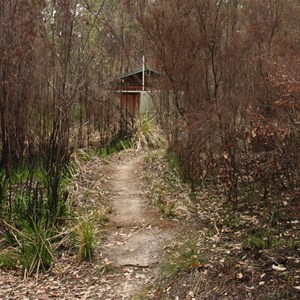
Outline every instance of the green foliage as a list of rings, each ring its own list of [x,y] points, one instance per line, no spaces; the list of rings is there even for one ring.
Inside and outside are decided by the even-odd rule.
[[[46,217],[47,209],[47,199],[44,184],[46,180],[46,173],[41,164],[37,162],[32,162],[32,164],[19,163],[12,166],[10,178],[6,178],[4,174],[2,176],[3,180],[2,189],[2,207],[1,214],[4,219],[8,219],[14,222],[16,226],[20,226],[24,220],[29,223],[36,222],[40,219]]]
[[[113,212],[113,207],[111,206],[110,205],[107,209],[107,213],[110,214]]]
[[[84,120],[86,119],[86,106],[80,103],[75,103],[77,104],[74,104],[70,112],[70,116],[74,123],[78,123],[76,122]]]
[[[44,192],[37,182],[35,186],[33,186],[30,184],[20,191],[16,191],[14,201],[12,205],[12,217],[16,224],[20,226],[24,225],[24,220],[30,224],[37,223],[41,220],[47,218],[47,199],[44,194]]]
[[[89,217],[82,217],[79,221],[79,223],[76,230],[76,235],[78,251],[78,254],[81,260],[86,261],[90,261],[92,258],[95,246],[95,221],[93,218]]]
[[[102,148],[98,148],[94,149],[95,154],[101,158],[106,158],[108,156],[106,147]]]
[[[157,153],[150,153],[146,155],[144,159],[146,163],[151,163],[155,161],[156,159],[157,161],[158,155]]]
[[[293,250],[298,250],[296,249],[300,248],[300,241],[298,240],[290,240],[292,241],[288,241],[285,243],[288,250],[292,251]]]
[[[159,210],[162,215],[163,216],[169,219],[171,219],[175,216],[175,212],[177,207],[177,204],[174,202],[168,203],[164,203],[164,202],[160,200],[157,204]]]
[[[275,226],[285,219],[285,215],[283,211],[280,207],[276,206],[278,207],[274,206],[273,211],[272,210],[269,223],[271,227],[273,227]]]
[[[1,175],[1,216],[3,221],[1,225],[5,232],[4,237],[7,243],[4,253],[9,252],[14,253],[9,260],[7,255],[1,256],[0,263],[1,267],[21,266],[26,277],[36,273],[47,270],[50,266],[53,260],[53,254],[55,246],[53,228],[59,228],[63,218],[67,213],[67,197],[66,186],[75,173],[76,164],[74,163],[68,165],[62,161],[57,164],[49,161],[48,166],[40,160],[32,160],[26,163],[24,162],[12,165],[11,170],[11,175],[8,179],[3,172]]]
[[[243,225],[243,223],[240,215],[233,212],[229,214],[224,218],[223,222],[222,226],[223,225],[237,229],[238,228],[242,225]]]
[[[275,249],[280,247],[282,243],[280,239],[273,237],[270,231],[271,230],[263,229],[259,229],[254,232],[250,232],[244,236],[243,241],[243,247],[244,249],[263,250],[261,249],[275,248]]]
[[[264,249],[269,247],[270,245],[269,235],[265,232],[257,232],[246,237],[246,238],[243,243],[244,248],[247,248],[259,250]]]
[[[133,295],[132,300],[149,300],[153,298],[149,296],[149,292],[148,288],[145,288],[137,292]]]
[[[50,226],[67,213],[67,206],[66,202],[68,195],[66,191],[66,187],[70,180],[76,173],[77,164],[74,160],[68,164],[63,163],[56,166],[54,162],[51,163],[50,170],[46,168],[46,164],[38,159],[27,162],[21,162],[11,165],[10,178],[7,178],[3,171],[0,174],[0,193],[1,198],[0,203],[0,214],[6,220],[10,220],[15,227],[20,228],[24,221],[30,224],[38,224],[41,220],[45,220],[45,223]]]
[[[169,151],[167,151],[166,154],[166,159],[168,160],[170,167],[178,173],[181,178],[183,178],[183,175],[182,162],[181,158],[173,152]]]
[[[12,164],[10,172],[10,176],[9,180],[12,185],[20,185],[24,184],[29,181],[31,177],[35,179],[37,181],[43,182],[45,180],[46,174],[43,164],[42,160],[38,158],[39,159],[30,159],[29,161],[19,162]]]
[[[116,268],[116,266],[112,263],[114,262],[110,261],[106,258],[105,258],[102,263],[99,269],[100,273],[101,276],[105,274],[109,273],[115,270]]]
[[[24,222],[21,230],[18,229],[8,224],[6,225],[9,227],[10,231],[14,238],[16,243],[14,250],[14,255],[16,258],[14,262],[18,261],[22,267],[23,272],[25,276],[29,276],[34,273],[38,273],[46,270],[50,267],[53,260],[53,247],[51,241],[53,234],[52,230],[48,229],[43,221],[36,223],[32,222],[31,224]]]
[[[105,147],[99,148],[94,149],[95,154],[102,158],[104,158],[108,157],[108,156],[126,149],[131,148],[132,144],[131,140],[129,139],[122,140],[118,138],[115,138],[112,142]]]
[[[7,249],[6,249],[0,253],[0,268],[7,269],[11,269],[16,267],[17,263],[17,258],[16,256],[13,248],[9,248]]]
[[[136,131],[132,139],[134,147],[138,149],[144,148],[149,149],[147,148],[152,148],[156,149],[161,147],[161,146],[165,144],[165,139],[162,132],[156,123],[156,121],[155,117],[148,114],[146,114],[138,119],[136,122]]]
[[[172,246],[167,248],[166,259],[162,263],[160,267],[159,274],[159,280],[170,280],[175,277],[181,273],[190,271],[196,268],[199,264],[203,264],[203,259],[199,253],[197,244],[195,238],[188,238],[176,243]]]
[[[7,203],[5,203],[4,199],[7,199],[7,182],[6,177],[4,172],[0,172],[0,218],[3,215],[4,207]]]

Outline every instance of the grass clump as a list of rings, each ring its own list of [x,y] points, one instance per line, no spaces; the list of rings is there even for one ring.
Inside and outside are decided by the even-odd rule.
[[[152,299],[150,295],[149,296],[149,291],[147,287],[139,291],[134,294],[132,300],[148,300]]]
[[[136,130],[134,135],[132,139],[133,141],[134,148],[138,150],[143,149],[150,149],[148,148],[157,149],[161,147],[161,146],[165,144],[165,139],[163,136],[162,132],[158,126],[156,122],[156,120],[154,116],[147,114],[138,119],[136,122]]]
[[[110,155],[114,154],[132,147],[132,143],[130,139],[127,139],[129,138],[123,140],[116,137],[106,146],[104,147],[94,149],[94,153],[101,158],[105,159],[106,158]]]
[[[0,268],[7,269],[14,269],[16,266],[18,262],[13,248],[8,248],[6,249],[0,253]]]
[[[13,247],[10,247],[11,258],[10,263],[15,265],[19,264],[22,268],[24,276],[30,276],[35,273],[37,274],[41,271],[45,271],[48,270],[52,263],[53,259],[54,248],[53,239],[55,238],[52,230],[48,229],[44,222],[34,223],[31,224],[25,223],[22,226],[22,231],[13,226],[6,223],[8,229],[11,236],[13,236],[15,243]]]
[[[175,217],[176,213],[177,203],[175,202],[164,203],[164,202],[160,200],[157,202],[157,206],[162,216],[167,217],[165,218],[171,219]]]
[[[96,236],[95,227],[95,220],[91,217],[86,216],[79,219],[79,223],[76,229],[76,238],[79,258],[83,261],[91,261],[92,258],[94,253],[95,245],[95,234]]]
[[[160,267],[159,274],[159,281],[171,280],[177,276],[182,273],[189,272],[198,267],[198,266],[203,264],[203,259],[199,253],[197,244],[195,239],[191,238],[187,238],[183,240],[176,243],[171,247],[166,249],[166,254],[165,258]]]
[[[147,163],[151,163],[157,160],[158,158],[158,154],[156,153],[150,153],[146,155],[144,159],[145,162]]]
[[[245,234],[243,241],[243,249],[261,250],[266,249],[273,248],[275,249],[280,247],[282,242],[280,239],[275,239],[277,238],[272,237],[270,230],[266,230],[262,229],[254,232],[250,232]]]
[[[12,259],[8,259],[6,254],[1,256],[0,261],[0,267],[21,267],[25,277],[45,271],[51,266],[54,258],[54,252],[58,244],[63,238],[64,234],[56,234],[62,227],[65,218],[69,212],[67,185],[76,173],[77,161],[70,161],[63,156],[59,161],[59,155],[54,158],[49,157],[44,160],[38,159],[25,162],[21,162],[11,165],[10,176],[1,171],[0,174],[0,215],[1,221],[0,228],[3,233],[3,238],[6,242],[2,250],[3,253],[13,253]]]
[[[182,159],[177,155],[174,152],[168,151],[166,153],[166,158],[172,170],[173,170],[178,174],[181,179],[184,179],[184,177],[182,165]]]

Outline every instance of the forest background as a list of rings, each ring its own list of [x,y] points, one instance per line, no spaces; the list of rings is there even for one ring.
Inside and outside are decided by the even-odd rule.
[[[127,1],[57,0],[0,0],[0,165],[0,206],[1,226],[13,241],[17,232],[24,230],[27,234],[41,230],[53,235],[53,228],[59,227],[67,211],[68,194],[65,189],[66,179],[72,174],[71,159],[76,148],[105,149],[122,139],[131,137],[121,134],[119,97],[111,89],[111,83],[120,75],[131,71],[141,64],[142,55],[163,75],[160,85],[160,100],[156,117],[168,141],[168,150],[176,155],[184,178],[195,190],[200,186],[214,186],[223,197],[225,202],[234,206],[247,205],[255,201],[256,205],[269,208],[272,220],[279,213],[278,205],[286,198],[295,215],[299,217],[300,157],[299,83],[300,7],[298,0],[188,0],[182,1],[152,0]],[[39,262],[23,261],[25,268],[30,272],[40,268]],[[45,270],[51,263],[50,255],[43,263]]]

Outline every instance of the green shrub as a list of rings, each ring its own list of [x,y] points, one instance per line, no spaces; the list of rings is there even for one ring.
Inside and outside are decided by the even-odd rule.
[[[29,276],[34,273],[38,273],[41,271],[46,271],[50,267],[53,260],[53,247],[51,243],[51,239],[53,238],[52,231],[48,229],[43,222],[35,223],[33,222],[30,224],[24,222],[22,225],[22,229],[20,230],[8,224],[6,224],[10,229],[11,233],[14,237],[16,244],[14,251],[15,256],[18,261],[22,267],[23,272],[25,276]]]

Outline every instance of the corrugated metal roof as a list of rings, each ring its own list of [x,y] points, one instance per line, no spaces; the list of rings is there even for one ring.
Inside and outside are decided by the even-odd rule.
[[[136,75],[143,72],[143,68],[141,67],[139,68],[138,68],[129,73],[124,74],[119,77],[120,79],[128,77],[135,75]],[[146,66],[144,72],[149,72],[159,74],[161,74],[159,75],[163,74],[151,68],[147,67]]]

